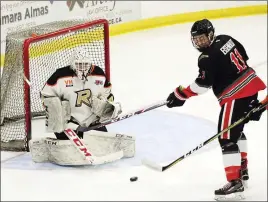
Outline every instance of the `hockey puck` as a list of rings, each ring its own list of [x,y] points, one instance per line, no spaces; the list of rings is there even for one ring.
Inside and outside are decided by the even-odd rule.
[[[135,177],[131,177],[130,180],[132,182],[137,181],[138,177],[134,176]]]

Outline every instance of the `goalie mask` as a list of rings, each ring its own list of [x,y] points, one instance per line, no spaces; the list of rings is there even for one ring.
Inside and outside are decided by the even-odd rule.
[[[214,28],[212,24],[209,20],[205,19],[199,21],[197,21],[194,23],[191,29],[191,39],[194,47],[201,52],[205,51],[213,42],[215,38],[214,32],[215,32]]]
[[[92,65],[89,55],[86,51],[81,49],[74,53],[73,58],[72,56],[72,61],[71,66],[72,68],[75,72],[78,78],[84,81],[88,80],[87,79],[87,76],[90,72]]]

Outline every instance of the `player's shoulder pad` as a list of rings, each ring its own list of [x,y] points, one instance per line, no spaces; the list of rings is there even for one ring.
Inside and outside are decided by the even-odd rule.
[[[230,40],[231,40],[235,41],[236,40],[232,37],[228,35],[222,35],[224,34],[220,35],[217,35],[214,41],[217,43],[218,42],[220,43],[218,43],[220,47],[226,43]]]
[[[104,76],[106,76],[102,68],[98,67],[100,66],[93,65],[91,73],[91,75]]]
[[[222,35],[217,35],[215,39],[216,40],[220,40],[218,39],[222,40],[220,39],[227,40],[232,39],[232,37],[228,35],[224,34],[220,34]]]
[[[105,78],[105,82],[104,87],[106,88],[111,87],[111,84],[106,77],[105,71],[104,73],[103,69],[98,66],[93,66],[91,73],[91,75],[102,76],[104,76]]]
[[[47,81],[47,84],[50,85],[55,85],[59,79],[63,78],[64,77],[71,77],[75,75],[75,73],[71,68],[70,66],[67,66],[60,68],[55,71],[50,77]]]
[[[199,69],[205,70],[209,70],[211,67],[211,61],[212,59],[210,54],[206,53],[203,53],[199,56],[198,61],[198,65]]]
[[[205,53],[203,53],[199,56],[198,61],[199,63],[201,60],[208,59],[209,58],[209,54]]]
[[[106,78],[105,81],[104,87],[106,88],[111,87],[111,85],[110,81],[107,80],[106,75],[102,68],[101,68],[98,66],[93,66],[93,68],[91,74],[92,75],[100,76],[104,76]]]

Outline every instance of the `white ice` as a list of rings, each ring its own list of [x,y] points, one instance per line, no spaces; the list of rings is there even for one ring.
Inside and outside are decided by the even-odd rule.
[[[111,201],[124,200],[150,200],[197,201],[201,200],[208,201],[213,200],[213,191],[225,184],[225,177],[220,149],[216,141],[196,155],[189,157],[163,173],[153,171],[143,166],[113,167],[106,166],[101,169],[60,169],[40,170],[26,170],[5,168],[2,162],[19,153],[1,152],[1,200],[8,200],[107,200]],[[149,30],[114,37],[110,39],[111,47],[111,74],[116,100],[121,102],[125,111],[133,110],[156,101],[165,99],[172,90],[180,84],[185,86],[192,82],[197,75],[197,58],[199,53],[192,47],[189,32],[192,23],[184,24]],[[250,56],[249,64],[256,68],[257,73],[263,80],[267,82],[267,14],[258,16],[234,18],[217,20],[213,20],[217,34],[229,34],[241,41]],[[246,126],[245,133],[248,138],[250,182],[246,195],[249,201],[256,200],[267,201],[267,118],[265,114],[259,122],[252,122]],[[161,110],[181,115],[189,115],[209,121],[210,125],[216,127],[220,108],[217,101],[211,91],[201,96],[193,98],[180,108],[168,109],[162,106]],[[192,135],[198,139],[198,135],[205,136],[200,127],[195,125],[194,121],[189,123],[189,119],[180,118],[178,125],[191,124],[192,130],[196,129],[196,134],[189,134],[185,135],[177,128],[177,132],[181,139],[177,143],[177,148],[191,149],[193,140]],[[159,144],[158,139],[161,135],[166,136],[172,129],[164,128],[168,123],[168,119],[163,124],[162,134],[155,137],[153,134],[149,137],[151,141],[158,143],[164,152],[173,158],[182,155],[171,148],[164,145],[170,142],[167,141]],[[34,136],[41,134],[44,127],[39,123],[35,127]],[[128,179],[133,176],[139,176],[138,181],[131,183]],[[260,99],[266,95],[266,91],[260,92]],[[148,146],[140,141],[140,148]],[[139,116],[135,120],[142,119],[142,115]],[[146,135],[150,134],[147,127]],[[140,126],[146,131],[146,126]],[[152,118],[146,121],[154,121]]]

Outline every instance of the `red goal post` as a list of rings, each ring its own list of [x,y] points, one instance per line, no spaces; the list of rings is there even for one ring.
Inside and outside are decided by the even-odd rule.
[[[1,80],[1,150],[29,151],[28,143],[32,136],[32,119],[36,117],[44,116],[45,114],[40,97],[40,91],[48,78],[56,69],[70,65],[70,56],[76,48],[82,47],[89,51],[93,63],[103,68],[110,81],[110,63],[109,40],[109,27],[108,20],[102,19],[88,22],[85,20],[71,20],[54,22],[41,25],[21,31],[8,34],[7,41],[5,59],[5,63]]]

